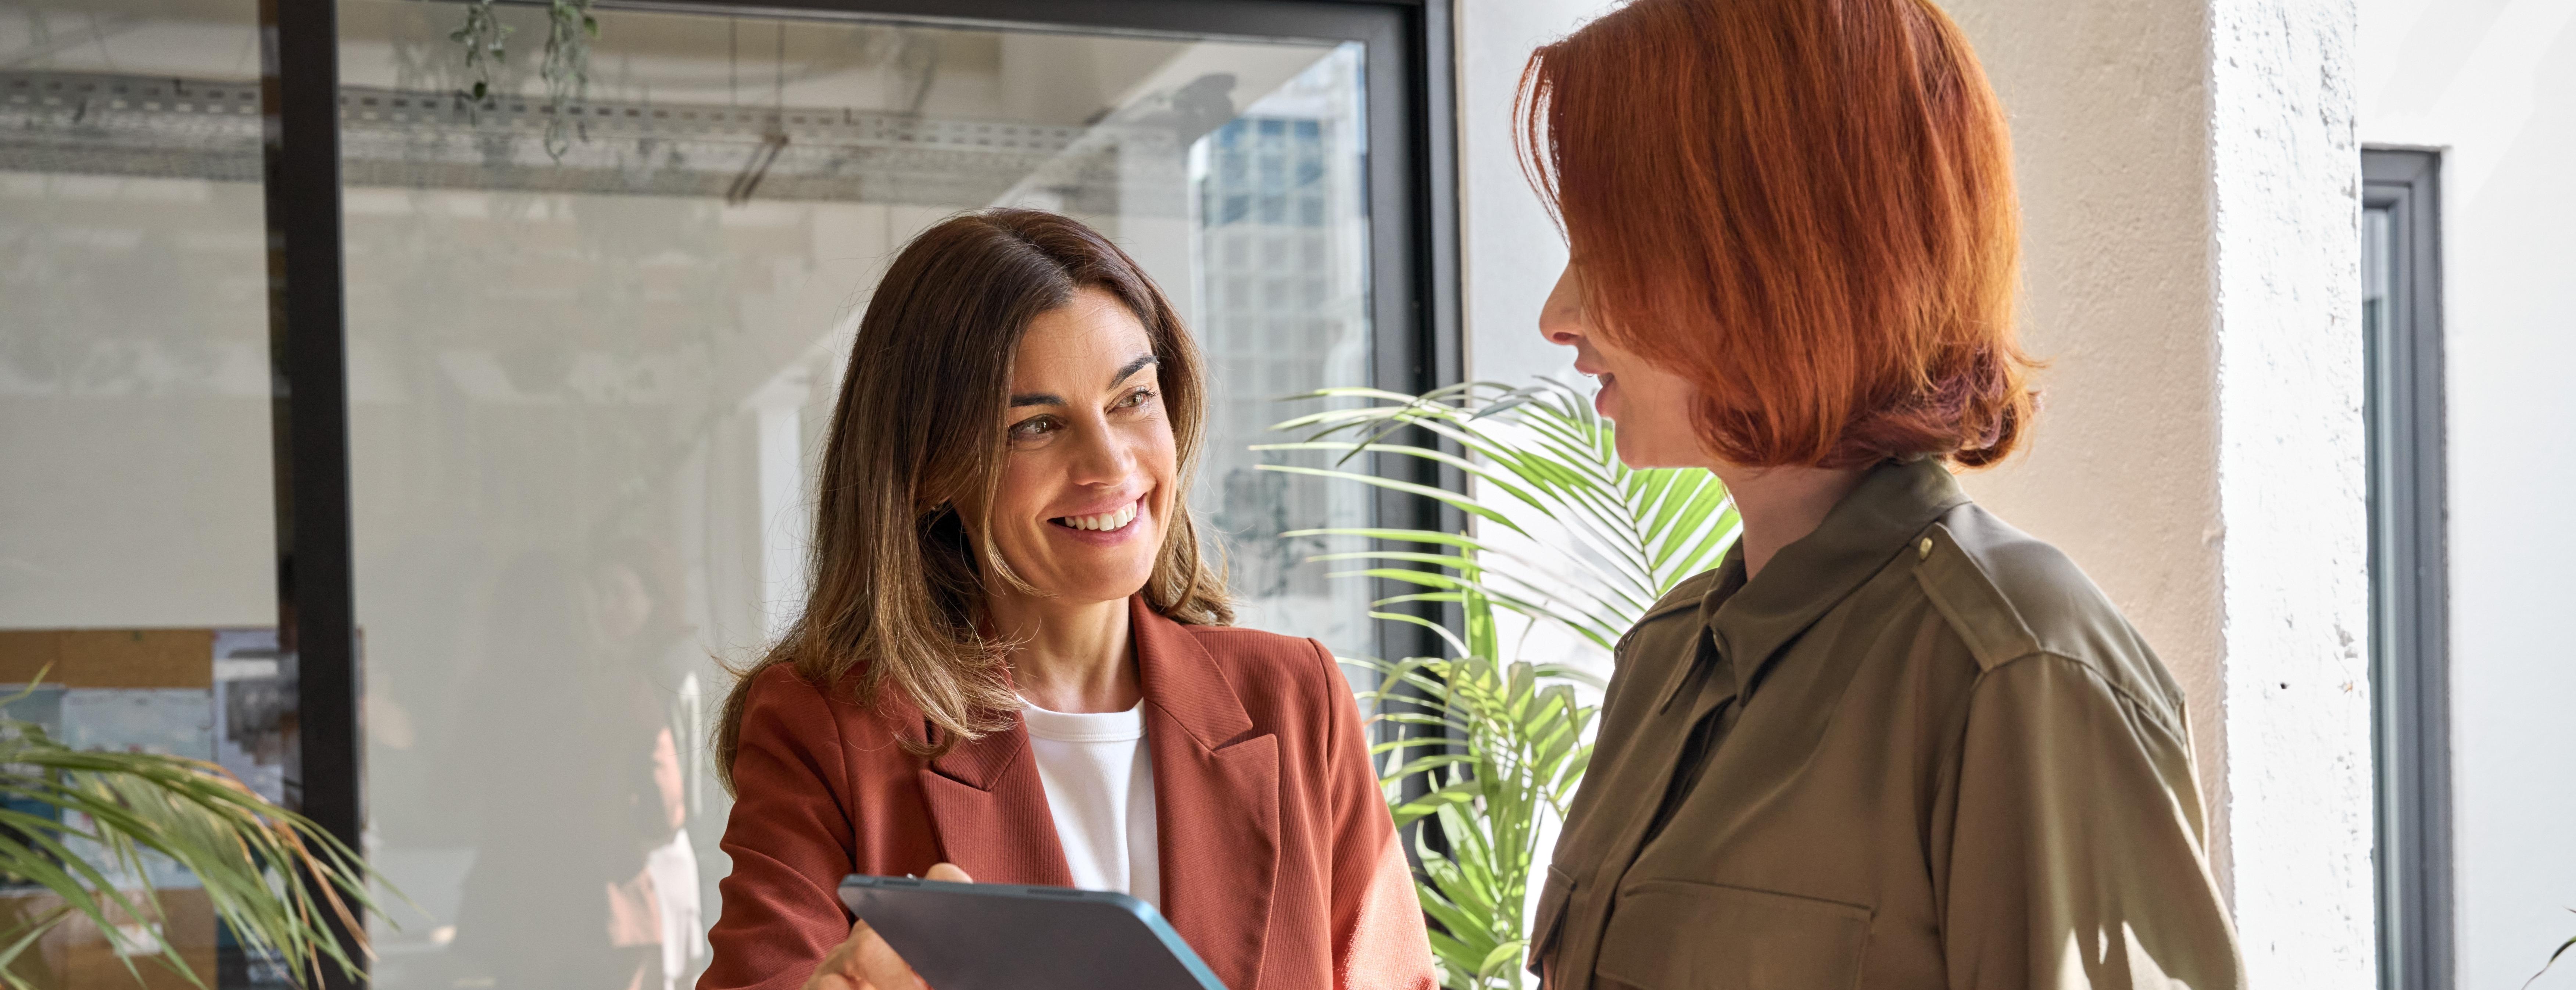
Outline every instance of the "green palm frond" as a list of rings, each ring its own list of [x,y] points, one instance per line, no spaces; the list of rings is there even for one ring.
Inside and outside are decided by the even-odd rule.
[[[39,887],[63,903],[0,931],[0,984],[18,990],[33,986],[15,964],[47,932],[77,915],[112,930],[121,922],[158,919],[157,903],[142,887],[147,857],[162,857],[186,869],[200,881],[217,915],[250,952],[284,959],[299,982],[320,983],[325,961],[353,975],[359,966],[330,930],[334,920],[350,932],[364,932],[361,914],[380,913],[367,885],[381,880],[356,853],[302,816],[270,804],[212,762],[151,753],[86,751],[63,745],[33,723],[0,718],[0,880]],[[140,947],[194,984],[200,981],[167,940],[155,936],[159,944]]]
[[[1412,729],[1372,748],[1397,825],[1417,824],[1418,891],[1445,986],[1457,990],[1524,987],[1525,909],[1538,836],[1546,820],[1562,820],[1591,757],[1589,731],[1598,707],[1579,703],[1574,686],[1603,687],[1598,677],[1567,664],[1506,660],[1494,613],[1497,609],[1566,630],[1606,650],[1676,582],[1715,565],[1740,528],[1724,486],[1703,470],[1630,470],[1617,460],[1612,428],[1575,389],[1543,378],[1527,388],[1472,381],[1415,397],[1372,389],[1326,389],[1300,398],[1362,402],[1297,417],[1273,427],[1305,436],[1255,450],[1338,454],[1333,468],[1270,463],[1262,469],[1332,479],[1422,498],[1455,508],[1471,521],[1467,533],[1385,527],[1291,531],[1282,537],[1343,536],[1373,541],[1373,549],[1318,555],[1308,560],[1357,565],[1331,576],[1391,582],[1414,590],[1377,600],[1373,618],[1431,630],[1451,657],[1343,661],[1374,672],[1376,687],[1359,694],[1374,720]],[[1455,469],[1473,482],[1473,492],[1450,491],[1347,469],[1361,453],[1409,457]],[[1412,602],[1458,606],[1461,629],[1391,609]],[[1456,450],[1402,440],[1415,427]]]
[[[1265,463],[1263,470],[1336,479],[1437,501],[1467,515],[1480,535],[1382,527],[1298,530],[1284,537],[1345,536],[1379,541],[1383,549],[1336,555],[1329,559],[1409,565],[1348,571],[1343,574],[1397,580],[1445,591],[1474,590],[1504,610],[1562,628],[1606,648],[1676,582],[1716,564],[1741,525],[1724,485],[1703,469],[1629,469],[1617,459],[1613,430],[1580,392],[1549,378],[1524,388],[1477,380],[1415,396],[1362,388],[1323,389],[1297,398],[1366,402],[1291,418],[1272,429],[1304,434],[1298,441],[1255,446],[1261,451],[1338,453],[1342,465],[1364,452],[1426,460],[1457,469],[1474,481],[1474,492],[1455,492],[1343,468]],[[1455,446],[1463,455],[1434,445],[1393,439],[1412,426]],[[1399,545],[1414,544],[1444,551],[1429,555]]]
[[[2525,990],[2534,982],[2547,973],[2559,960],[2563,956],[2576,949],[2576,937],[2572,937],[2560,944],[2544,963],[2540,970],[2527,980],[2524,985]],[[2576,908],[2570,911],[2576,913]]]
[[[1570,688],[1529,663],[1498,664],[1480,659],[1417,658],[1395,663],[1372,660],[1352,661],[1378,673],[1378,688],[1361,694],[1363,703],[1386,721],[1440,727],[1441,735],[1417,735],[1376,744],[1372,753],[1391,765],[1381,774],[1392,795],[1391,811],[1398,826],[1432,818],[1447,849],[1431,844],[1428,829],[1417,835],[1417,854],[1424,870],[1417,889],[1426,914],[1437,926],[1432,943],[1449,987],[1521,986],[1521,957],[1528,944],[1522,916],[1542,816],[1562,817],[1591,750],[1582,738],[1597,709],[1577,702]],[[1403,782],[1418,775],[1429,785],[1419,797],[1403,798]],[[1406,705],[1431,708],[1439,714],[1402,710]]]

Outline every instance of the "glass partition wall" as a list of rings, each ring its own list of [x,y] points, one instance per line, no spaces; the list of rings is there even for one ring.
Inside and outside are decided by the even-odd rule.
[[[82,748],[152,751],[219,762],[270,799],[290,799],[292,705],[281,684],[275,625],[278,619],[259,129],[260,47],[254,0],[0,2],[0,699],[0,714]],[[11,931],[10,973],[36,987],[135,986],[119,933],[75,920],[22,945],[15,934],[63,904],[31,883],[0,882],[0,929]],[[135,876],[95,845],[73,841],[73,851],[125,888],[151,891],[162,911],[155,925],[197,980],[210,985],[249,973],[197,879],[156,856]],[[145,986],[187,986],[188,978],[145,962]],[[41,802],[11,800],[9,811],[53,820],[64,814]]]
[[[722,665],[750,661],[801,605],[814,466],[856,322],[879,271],[914,232],[962,210],[1014,204],[1072,213],[1115,239],[1160,281],[1207,351],[1218,385],[1209,460],[1193,501],[1226,542],[1245,622],[1318,637],[1348,653],[1369,653],[1366,586],[1327,579],[1280,532],[1368,523],[1369,504],[1357,487],[1254,470],[1265,426],[1293,412],[1277,396],[1372,381],[1362,72],[1359,45],[601,10],[581,98],[550,101],[536,40],[511,44],[485,80],[460,57],[467,4],[350,0],[339,9],[356,604],[367,663],[369,807],[376,860],[430,917],[380,933],[379,986],[685,987],[701,965],[726,861],[717,846],[728,805],[706,757],[706,728],[730,682]],[[545,9],[499,8],[512,40],[545,37]]]
[[[1370,522],[1374,504],[1359,488],[1257,469],[1266,425],[1299,411],[1274,400],[1321,386],[1378,383],[1363,43],[905,21],[599,9],[583,83],[545,80],[546,10],[393,0],[340,2],[340,87],[355,617],[366,657],[366,791],[370,855],[426,915],[376,932],[383,987],[685,987],[707,961],[703,933],[718,913],[726,803],[705,746],[733,664],[750,661],[802,603],[813,471],[855,324],[886,261],[926,224],[983,206],[1039,206],[1089,221],[1142,262],[1193,327],[1216,378],[1210,453],[1192,500],[1225,548],[1244,623],[1317,637],[1341,652],[1376,652],[1365,589],[1302,559],[1340,546],[1280,533]],[[470,68],[455,33],[484,9],[510,37],[503,55]]]
[[[389,987],[680,988],[702,968],[726,862],[717,845],[728,808],[705,747],[732,666],[754,658],[801,601],[814,462],[856,321],[885,262],[912,234],[953,213],[1002,204],[1059,210],[1094,224],[1145,265],[1195,332],[1213,373],[1211,439],[1192,501],[1227,559],[1241,623],[1317,638],[1342,654],[1400,654],[1423,647],[1368,620],[1369,590],[1305,558],[1358,545],[1281,534],[1317,527],[1436,524],[1418,504],[1259,467],[1266,425],[1310,408],[1273,400],[1332,384],[1418,390],[1456,379],[1454,245],[1446,172],[1446,4],[1435,0],[1134,0],[1067,11],[1026,0],[791,0],[732,17],[728,3],[619,4],[550,52],[548,6],[407,0],[0,0],[0,460],[0,683],[45,683],[11,709],[83,742],[207,755],[352,839],[408,898],[375,926],[371,983]],[[215,924],[170,917],[207,986],[284,986],[275,962],[242,958]],[[124,969],[110,937],[43,947],[39,985],[89,985]],[[1411,461],[1358,467],[1445,480]],[[184,891],[185,875],[136,881]]]

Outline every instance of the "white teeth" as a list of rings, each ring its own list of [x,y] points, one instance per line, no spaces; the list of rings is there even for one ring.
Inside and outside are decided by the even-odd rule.
[[[1062,517],[1062,522],[1072,528],[1093,531],[1113,531],[1123,528],[1137,516],[1140,503],[1131,503],[1115,511],[1095,515]]]

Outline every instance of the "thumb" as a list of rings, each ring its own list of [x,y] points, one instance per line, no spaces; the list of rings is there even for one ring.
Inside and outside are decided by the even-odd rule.
[[[944,862],[935,865],[929,869],[925,878],[929,880],[960,883],[973,883],[972,878],[961,868],[953,864]]]

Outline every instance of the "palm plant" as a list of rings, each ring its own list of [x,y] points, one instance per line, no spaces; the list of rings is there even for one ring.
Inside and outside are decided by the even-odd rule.
[[[1521,987],[1528,879],[1543,821],[1562,818],[1591,755],[1586,733],[1598,708],[1580,702],[1575,686],[1601,687],[1599,680],[1573,665],[1508,657],[1496,610],[1560,629],[1606,650],[1679,580],[1714,565],[1737,534],[1740,522],[1722,485],[1704,469],[1628,469],[1617,460],[1612,429],[1582,393],[1545,377],[1529,387],[1471,381],[1417,396],[1360,388],[1326,389],[1297,398],[1359,401],[1285,421],[1273,429],[1304,432],[1303,439],[1254,449],[1337,453],[1334,468],[1271,464],[1265,470],[1330,478],[1418,496],[1456,508],[1471,521],[1466,532],[1388,528],[1340,528],[1292,532],[1282,537],[1345,536],[1376,540],[1380,548],[1312,557],[1361,565],[1334,577],[1387,580],[1416,590],[1374,602],[1373,617],[1432,630],[1452,656],[1350,661],[1379,673],[1378,687],[1361,695],[1376,719],[1416,728],[1374,748],[1399,826],[1431,818],[1447,848],[1416,832],[1422,871],[1417,883],[1447,987]],[[1455,469],[1475,482],[1463,493],[1342,468],[1362,452],[1417,458]],[[1455,605],[1463,619],[1459,630],[1391,607],[1413,603]]]
[[[355,975],[358,965],[330,930],[334,919],[349,932],[363,932],[358,913],[376,910],[366,885],[379,878],[355,853],[308,819],[267,802],[214,763],[154,753],[85,751],[54,740],[37,724],[0,717],[0,881],[38,887],[61,903],[15,919],[0,935],[0,985],[19,990],[35,986],[17,963],[44,935],[75,917],[85,917],[106,932],[148,930],[159,914],[153,897],[138,890],[148,852],[167,859],[195,874],[219,917],[249,952],[282,960],[296,981],[319,984],[324,960]],[[146,935],[149,944],[120,946],[128,974],[142,980],[129,955],[148,953],[193,984],[204,985],[165,937]]]
[[[2572,937],[2561,943],[2545,962],[2542,968],[2526,981],[2524,987],[2528,987],[2549,971],[2561,957],[2566,955],[2570,950],[2576,950],[2576,937]],[[2570,911],[2576,913],[2576,908]]]

